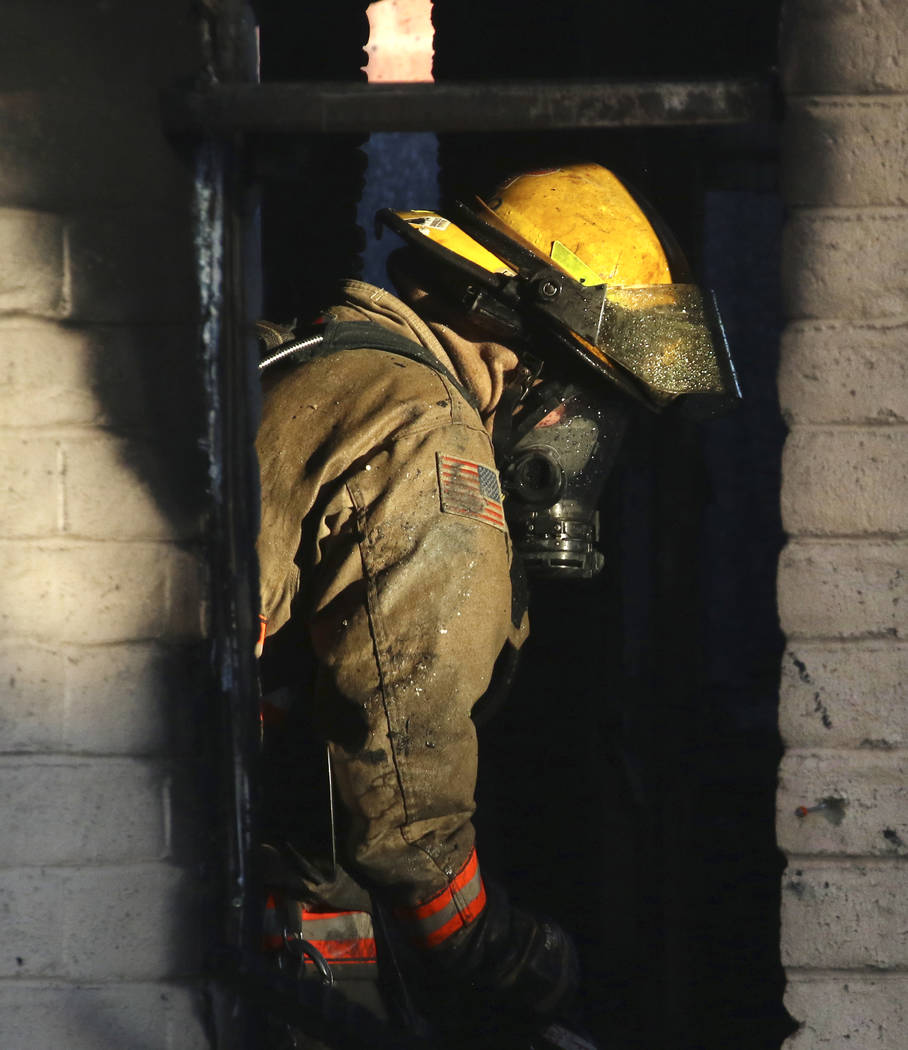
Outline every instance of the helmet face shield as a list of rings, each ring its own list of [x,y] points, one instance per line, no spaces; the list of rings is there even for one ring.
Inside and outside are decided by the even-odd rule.
[[[568,309],[575,316],[562,318],[586,352],[602,360],[619,366],[641,383],[656,403],[661,405],[681,395],[735,395],[736,385],[721,325],[711,296],[705,298],[698,286],[689,284],[660,284],[629,288],[602,286],[588,291],[596,296],[581,312]]]

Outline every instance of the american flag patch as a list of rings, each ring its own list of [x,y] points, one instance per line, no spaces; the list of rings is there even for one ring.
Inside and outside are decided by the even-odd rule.
[[[441,505],[442,512],[464,515],[484,522],[504,531],[506,530],[501,491],[496,473],[491,468],[442,453],[436,453]]]

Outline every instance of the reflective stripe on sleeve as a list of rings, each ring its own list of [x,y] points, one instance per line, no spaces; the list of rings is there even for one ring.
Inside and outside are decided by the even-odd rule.
[[[429,901],[412,907],[399,907],[394,910],[395,917],[404,925],[413,944],[422,948],[436,947],[476,920],[481,914],[486,902],[486,894],[474,847],[465,864],[453,878],[447,887]]]

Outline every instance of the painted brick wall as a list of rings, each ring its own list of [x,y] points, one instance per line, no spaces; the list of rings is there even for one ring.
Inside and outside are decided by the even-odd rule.
[[[779,614],[789,642],[783,665],[780,718],[787,749],[780,772],[777,834],[789,860],[783,883],[782,954],[788,975],[786,1006],[801,1026],[785,1045],[787,1050],[902,1050],[908,1027],[908,650],[908,556],[908,123],[908,19],[902,0],[789,0],[783,24],[781,65],[787,100],[784,191],[789,208],[783,263],[789,322],[783,341],[779,381],[782,406],[791,428],[783,460],[782,510],[789,541],[779,563]],[[800,817],[797,807],[826,806]]]
[[[206,1046],[197,989],[200,902],[196,882],[197,861],[182,843],[193,840],[189,727],[205,680],[203,527],[205,510],[197,301],[191,234],[191,171],[159,130],[157,89],[198,68],[191,1],[6,0],[0,37],[0,731],[0,1043],[4,1050],[196,1049]]]

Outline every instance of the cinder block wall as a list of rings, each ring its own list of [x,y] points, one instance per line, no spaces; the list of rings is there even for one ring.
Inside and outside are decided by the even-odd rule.
[[[191,1],[5,0],[0,35],[0,737],[0,1046],[5,1050],[147,1050],[206,1047],[198,991],[199,919],[205,900],[196,893],[197,859],[180,843],[195,840],[190,725],[205,685],[203,521],[206,508],[196,287],[191,228],[192,172],[160,132],[157,90],[198,69]]]
[[[789,642],[782,673],[781,726],[787,750],[780,772],[777,834],[789,860],[783,883],[782,952],[788,976],[787,1008],[800,1025],[785,1050],[901,1050],[908,1044],[908,670],[906,579],[908,571],[908,13],[902,0],[789,0],[783,23],[781,67],[787,102],[783,187],[789,208],[783,263],[789,321],[783,340],[779,395],[790,427],[783,463],[782,510],[789,541],[779,563],[779,614]],[[798,817],[797,808],[826,806]]]

